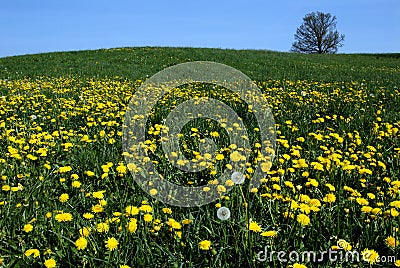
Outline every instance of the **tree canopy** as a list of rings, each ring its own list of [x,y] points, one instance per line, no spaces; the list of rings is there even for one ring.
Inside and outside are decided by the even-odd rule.
[[[303,23],[297,30],[295,36],[295,41],[292,45],[291,51],[296,52],[303,53],[330,54],[336,53],[339,47],[343,46],[344,39],[344,35],[339,35],[339,33],[336,29],[336,17],[331,15],[330,13],[323,13],[318,11],[307,14],[303,19]]]

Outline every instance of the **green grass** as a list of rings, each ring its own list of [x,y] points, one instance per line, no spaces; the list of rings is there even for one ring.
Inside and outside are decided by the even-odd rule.
[[[400,239],[400,215],[400,156],[400,54],[304,55],[268,51],[146,47],[52,53],[0,58],[0,267],[43,267],[45,260],[54,259],[60,267],[119,267],[124,264],[134,267],[284,267],[295,264],[280,262],[276,257],[265,263],[257,261],[257,253],[267,246],[269,251],[326,251],[344,238],[355,250],[375,249],[381,256],[393,255],[400,259],[400,246],[391,247],[388,238]],[[258,191],[248,192],[248,180],[214,202],[200,207],[187,208],[171,207],[153,198],[138,186],[126,168],[121,141],[123,118],[129,101],[145,79],[169,66],[184,62],[198,60],[220,62],[236,68],[255,80],[270,105],[275,119],[277,134],[276,156]],[[225,160],[212,162],[216,170],[207,169],[200,173],[188,174],[170,164],[160,146],[161,140],[156,128],[178,104],[195,97],[206,96],[218,99],[234,109],[243,119],[252,151],[241,151],[250,155],[249,164],[252,168],[258,153],[256,144],[261,136],[254,128],[258,123],[246,104],[228,90],[208,84],[191,83],[176,88],[157,102],[146,126],[149,143],[156,146],[149,157],[158,161],[156,168],[167,180],[181,184],[209,184],[222,173],[232,150],[228,131],[216,122],[201,118],[192,120],[183,127],[180,148],[188,159],[195,156],[204,137],[214,141]],[[326,259],[322,263],[302,262],[307,267],[370,267],[369,263],[331,263]],[[88,246],[81,250],[74,244],[82,234],[83,228],[92,228],[87,237]],[[220,205],[230,208],[231,216],[227,221],[220,221],[215,214]],[[264,237],[257,229],[249,230],[250,219],[258,224],[262,231],[277,231],[276,237]],[[120,245],[112,251],[106,248],[105,241],[110,237],[117,239]],[[59,222],[61,211],[72,214],[72,221]],[[200,248],[199,241],[210,240],[211,248]],[[129,205],[140,209],[138,214],[125,212]],[[296,217],[307,215],[311,222],[305,225]],[[27,256],[32,249],[38,249],[40,257]],[[392,267],[392,263],[379,263],[375,267]],[[126,226],[136,220],[137,229]],[[101,230],[106,222],[109,227],[108,233]],[[88,212],[94,213],[93,218],[83,217]],[[237,129],[231,122],[227,122],[228,128]],[[251,170],[246,170],[246,176],[251,177]]]
[[[41,76],[53,76],[58,77],[67,75],[85,77],[111,77],[118,76],[132,80],[142,79],[175,64],[192,61],[213,61],[226,64],[238,69],[254,80],[265,81],[270,79],[285,80],[341,81],[368,80],[384,81],[396,83],[400,82],[400,54],[348,54],[326,55],[308,55],[258,50],[233,50],[202,48],[176,48],[142,47],[138,48],[122,48],[85,51],[62,52],[0,58],[0,78],[15,78]]]

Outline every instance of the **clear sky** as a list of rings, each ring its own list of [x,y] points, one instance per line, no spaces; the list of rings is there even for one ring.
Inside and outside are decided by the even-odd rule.
[[[359,53],[400,52],[400,0],[283,0],[271,1],[265,0],[231,1],[221,0],[181,0],[150,1],[140,0],[109,1],[101,0],[71,0],[67,1],[55,0],[0,0],[0,57],[45,52],[80,50],[119,47],[144,46],[180,46],[249,49],[266,49],[278,51],[289,51],[294,40],[294,34],[305,14],[315,11],[329,12],[337,17],[337,30],[345,36],[344,46],[339,49],[338,53]]]

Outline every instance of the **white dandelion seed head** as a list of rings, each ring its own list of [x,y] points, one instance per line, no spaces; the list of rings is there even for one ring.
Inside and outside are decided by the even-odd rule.
[[[231,176],[231,180],[236,184],[242,184],[245,180],[245,175],[244,177],[243,173],[239,172],[233,172]]]
[[[31,115],[31,119],[34,120],[38,119],[37,118],[37,116],[35,115]]]
[[[220,207],[217,211],[217,217],[221,220],[228,220],[230,217],[231,213],[229,209],[230,208],[224,207]]]

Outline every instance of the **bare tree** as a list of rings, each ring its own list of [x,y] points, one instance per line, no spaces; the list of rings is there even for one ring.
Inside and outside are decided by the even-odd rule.
[[[295,52],[306,53],[331,54],[336,53],[339,47],[343,46],[344,35],[340,35],[336,29],[336,17],[331,15],[330,13],[323,13],[318,11],[308,14],[303,18],[303,22],[301,26],[297,30],[295,36],[295,41],[292,45],[291,51]]]

